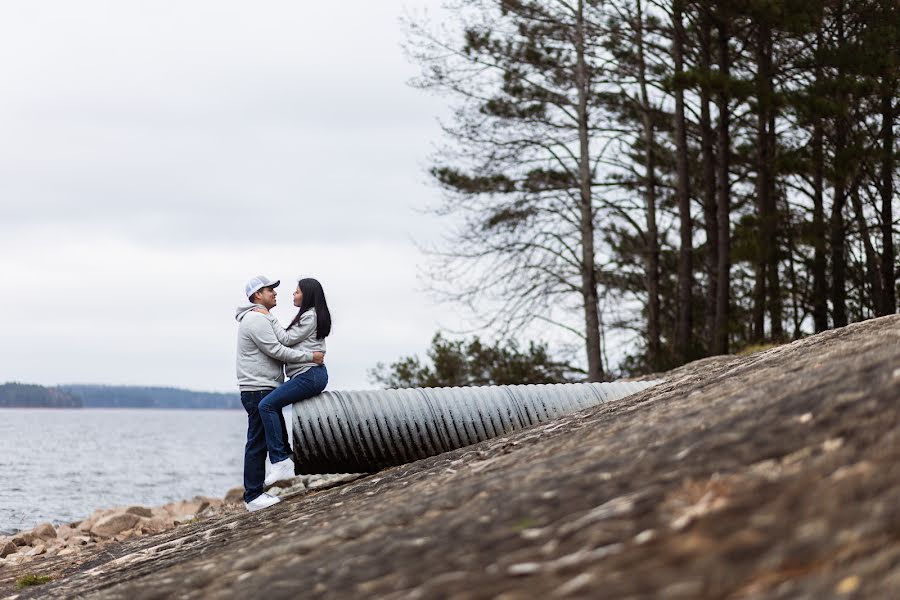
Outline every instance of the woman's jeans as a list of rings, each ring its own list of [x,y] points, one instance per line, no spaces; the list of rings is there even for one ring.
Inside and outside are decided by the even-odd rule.
[[[265,439],[270,462],[274,464],[290,458],[291,452],[287,440],[287,436],[282,413],[284,407],[320,394],[328,384],[328,374],[325,365],[319,365],[295,376],[261,399],[258,405],[258,410],[265,432]]]

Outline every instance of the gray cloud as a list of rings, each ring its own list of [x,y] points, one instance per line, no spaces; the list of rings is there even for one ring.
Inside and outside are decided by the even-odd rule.
[[[313,272],[325,282],[348,328],[335,335],[332,354],[346,387],[365,386],[365,368],[423,349],[443,313],[418,291],[415,267],[422,259],[409,239],[428,241],[444,226],[418,210],[434,202],[437,191],[426,183],[422,164],[440,134],[435,119],[445,110],[442,102],[404,85],[416,71],[402,56],[399,17],[408,1],[322,3],[209,1],[148,3],[119,1],[5,3],[0,10],[0,112],[0,265],[3,269],[0,297],[16,297],[23,280],[36,282],[32,306],[40,326],[31,327],[15,312],[0,317],[6,347],[0,353],[0,379],[23,379],[48,383],[83,381],[175,384],[204,389],[227,389],[233,378],[233,325],[229,318],[243,280],[259,271],[282,277]],[[174,292],[187,289],[193,294],[170,310]],[[48,361],[43,349],[48,337],[56,354]]]
[[[60,3],[38,14],[23,6],[19,18],[7,13],[0,50],[18,60],[0,65],[0,73],[14,91],[0,100],[0,123],[7,141],[0,150],[3,202],[0,217],[7,225],[86,222],[103,224],[146,239],[190,239],[229,239],[250,222],[265,223],[269,216],[248,214],[247,204],[263,204],[279,211],[280,222],[269,227],[273,235],[292,235],[311,204],[329,229],[323,236],[372,239],[430,227],[410,210],[427,204],[436,192],[422,185],[421,161],[437,134],[435,119],[440,104],[403,84],[415,71],[400,54],[399,3],[344,2],[340,11],[290,2],[254,4],[209,2],[148,5],[141,3]]]

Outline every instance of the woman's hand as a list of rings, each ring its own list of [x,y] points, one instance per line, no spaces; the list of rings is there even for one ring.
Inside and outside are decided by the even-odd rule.
[[[322,352],[313,352],[313,362],[319,365],[324,364],[324,358],[325,354]]]
[[[260,306],[251,310],[266,315],[270,314],[268,310],[264,307]]]

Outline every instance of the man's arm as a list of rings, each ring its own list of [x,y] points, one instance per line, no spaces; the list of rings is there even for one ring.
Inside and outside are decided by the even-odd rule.
[[[285,346],[278,341],[270,321],[261,315],[257,317],[249,314],[244,317],[245,320],[250,319],[247,323],[249,335],[260,350],[268,356],[285,363],[303,363],[314,362],[313,352],[301,352]]]

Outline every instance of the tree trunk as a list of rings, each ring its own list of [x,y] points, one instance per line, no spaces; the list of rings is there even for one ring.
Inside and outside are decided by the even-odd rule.
[[[824,130],[822,120],[816,109],[814,115],[812,141],[813,213],[814,257],[813,266],[813,286],[812,299],[814,328],[816,333],[828,330],[828,315],[827,298],[828,294],[826,254],[825,242],[826,236],[824,221]],[[815,69],[815,80],[817,85],[821,83],[823,75],[822,59],[817,57]],[[817,32],[816,54],[823,52],[823,33],[821,26]]]
[[[866,277],[870,293],[871,305],[875,315],[886,314],[881,311],[881,302],[883,298],[880,272],[877,255],[872,244],[868,226],[865,219],[863,207],[859,191],[859,182],[855,181],[851,189],[850,196],[863,245],[866,262]],[[860,302],[860,308],[864,307],[864,302]]]
[[[764,244],[762,240],[762,231],[757,231],[757,244],[754,268],[754,283],[752,295],[753,300],[752,315],[752,341],[759,343],[764,339],[765,335],[764,328],[766,285],[765,287],[766,276],[766,263],[763,257],[764,249],[763,251]]]
[[[838,97],[839,111],[835,124],[834,191],[834,199],[831,213],[830,232],[832,270],[831,294],[832,310],[833,327],[845,327],[848,322],[846,309],[845,234],[843,211],[846,200],[846,177],[848,166],[845,153],[848,139],[847,106],[847,97],[845,92],[841,92]],[[840,3],[837,16],[838,48],[844,48],[843,15],[843,3]],[[844,76],[843,69],[839,67],[837,74],[838,80]]]
[[[700,27],[700,62],[702,74],[700,89],[700,108],[701,156],[703,180],[703,201],[707,251],[706,256],[706,267],[709,286],[707,297],[706,324],[706,332],[707,348],[711,350],[714,346],[715,316],[715,308],[717,293],[718,246],[718,231],[716,198],[715,157],[713,149],[713,132],[710,111],[711,100],[708,80],[711,66],[711,19],[708,6],[702,8]]]
[[[661,354],[660,326],[659,273],[659,250],[656,213],[656,196],[654,136],[650,102],[646,82],[646,66],[644,52],[643,25],[643,15],[641,1],[636,0],[637,19],[636,30],[643,131],[645,147],[645,176],[646,228],[646,281],[648,296],[648,320],[647,324],[648,346],[648,363],[653,370],[659,369]]]
[[[794,241],[793,226],[789,224],[786,230],[787,257],[788,269],[788,275],[790,283],[790,293],[792,309],[791,313],[793,328],[791,339],[795,340],[800,338],[802,333],[801,327],[802,323],[800,304],[798,300],[798,287],[795,263],[795,257],[797,253]],[[785,213],[790,215],[790,209],[786,206]]]
[[[783,316],[783,303],[780,272],[780,246],[779,225],[780,221],[777,204],[779,193],[777,182],[776,160],[777,144],[776,122],[774,108],[770,105],[768,139],[769,149],[768,154],[770,158],[769,169],[770,180],[769,199],[769,225],[768,230],[769,236],[767,269],[769,298],[768,303],[770,315],[771,335],[772,340],[780,341],[784,339]],[[770,39],[769,48],[769,53],[771,61],[772,46]],[[770,90],[774,99],[774,88]]]
[[[881,314],[893,314],[897,311],[895,258],[893,242],[893,218],[892,214],[894,159],[894,135],[893,131],[894,121],[894,114],[893,104],[895,96],[895,82],[886,75],[882,80],[881,100],[882,126],[882,144],[881,201],[882,245],[883,251],[881,263],[882,293]]]
[[[673,51],[675,86],[675,107],[674,124],[676,155],[676,192],[680,225],[680,244],[678,264],[678,310],[675,345],[679,363],[684,363],[691,359],[692,316],[693,253],[692,242],[693,238],[688,181],[688,167],[687,144],[685,121],[684,94],[681,79],[683,72],[683,47],[685,37],[682,20],[681,0],[674,0],[673,5],[673,15],[674,35],[672,47]]]
[[[589,150],[588,88],[589,84],[585,61],[583,0],[579,0],[576,21],[576,45],[577,61],[575,73],[578,99],[577,109],[579,142],[580,228],[582,256],[581,261],[581,282],[584,309],[586,350],[588,365],[588,381],[602,381],[604,377],[601,352],[599,310],[595,267],[593,210],[591,188],[592,174]]]
[[[753,302],[752,316],[754,341],[759,342],[765,338],[764,324],[765,316],[767,268],[769,264],[769,250],[768,245],[770,237],[771,218],[769,214],[770,172],[771,158],[769,154],[768,125],[769,96],[768,92],[771,75],[769,71],[767,48],[768,26],[762,21],[758,26],[756,45],[757,76],[756,81],[757,106],[756,123],[756,198],[757,220],[755,252]]]
[[[714,351],[718,354],[727,354],[729,349],[729,306],[730,284],[730,190],[729,176],[730,144],[728,95],[727,89],[722,89],[717,97],[718,119],[717,128],[718,150],[717,203],[718,234],[719,248],[718,252],[717,287],[715,315],[715,342]],[[718,34],[717,49],[719,67],[723,80],[727,81],[730,76],[729,37],[727,23],[720,19],[717,25]]]
[[[846,200],[846,191],[844,182],[840,181],[836,183],[830,223],[830,234],[832,273],[831,298],[832,306],[832,320],[834,327],[842,327],[847,325],[846,300],[845,249],[845,235],[843,215],[843,210]]]

